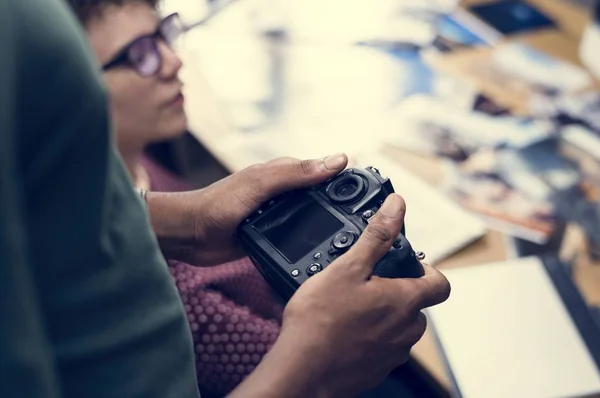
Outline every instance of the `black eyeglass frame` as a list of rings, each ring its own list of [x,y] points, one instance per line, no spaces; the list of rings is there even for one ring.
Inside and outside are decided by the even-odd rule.
[[[160,70],[162,63],[162,56],[158,48],[157,39],[162,39],[170,46],[176,38],[168,37],[164,34],[164,28],[175,19],[177,20],[180,30],[176,33],[177,37],[181,35],[187,31],[180,18],[179,13],[172,13],[163,18],[155,31],[151,33],[137,37],[123,48],[109,61],[102,66],[102,71],[107,71],[114,68],[125,65],[134,68],[141,76],[148,77],[155,75]],[[149,39],[152,41],[152,50],[156,55],[158,59],[156,70],[149,74],[144,74],[136,64],[131,59],[130,51],[133,48],[141,42]]]

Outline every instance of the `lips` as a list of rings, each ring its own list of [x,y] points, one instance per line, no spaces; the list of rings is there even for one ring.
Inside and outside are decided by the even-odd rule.
[[[173,105],[179,106],[183,105],[184,101],[184,97],[182,93],[180,92],[174,97],[171,103]]]

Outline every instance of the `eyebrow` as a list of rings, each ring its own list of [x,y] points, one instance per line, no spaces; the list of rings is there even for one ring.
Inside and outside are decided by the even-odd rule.
[[[110,62],[116,58],[121,56],[134,42],[144,37],[155,35],[158,30],[163,20],[162,19],[158,19],[154,29],[152,31],[138,35],[118,48],[110,58],[108,62]]]

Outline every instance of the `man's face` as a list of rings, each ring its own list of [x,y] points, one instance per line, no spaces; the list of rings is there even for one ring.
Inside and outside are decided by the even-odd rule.
[[[185,131],[187,123],[183,105],[182,84],[178,78],[178,73],[182,65],[180,60],[161,37],[155,36],[155,40],[162,62],[156,74],[149,76],[143,76],[130,64],[124,63],[103,72],[110,92],[112,109],[115,120],[119,147],[120,151],[138,150],[140,146],[148,143],[176,137]],[[110,6],[103,10],[102,15],[88,23],[87,30],[91,45],[99,61],[103,65],[109,62],[125,48],[140,37],[155,33],[161,21],[155,10],[141,2],[134,2],[121,6]]]

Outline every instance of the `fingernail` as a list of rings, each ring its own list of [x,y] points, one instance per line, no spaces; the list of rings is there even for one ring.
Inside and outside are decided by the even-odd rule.
[[[392,194],[387,197],[379,211],[385,216],[390,217],[395,217],[399,216],[402,210],[402,202],[398,196],[394,194]]]
[[[344,165],[345,161],[345,155],[342,153],[337,153],[339,154],[332,155],[325,158],[323,163],[326,169],[332,171],[340,169]]]

